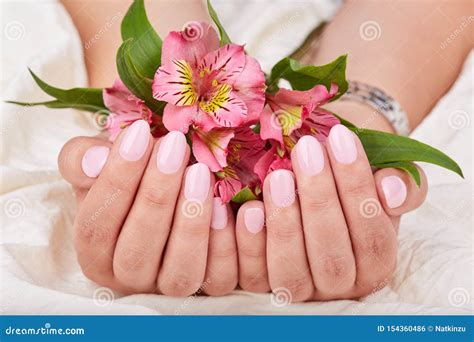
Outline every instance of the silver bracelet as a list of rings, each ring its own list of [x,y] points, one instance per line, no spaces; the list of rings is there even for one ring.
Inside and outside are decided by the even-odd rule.
[[[349,81],[349,87],[347,91],[340,99],[342,101],[355,101],[370,106],[379,112],[387,119],[394,129],[397,134],[407,136],[410,132],[408,118],[406,112],[401,107],[399,103],[380,89],[357,81]]]

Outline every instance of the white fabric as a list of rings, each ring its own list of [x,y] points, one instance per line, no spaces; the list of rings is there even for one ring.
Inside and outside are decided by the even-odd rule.
[[[52,0],[37,2],[2,2],[2,67],[1,140],[1,257],[1,311],[6,314],[348,314],[472,314],[473,284],[472,179],[472,135],[473,53],[468,59],[460,78],[413,135],[451,155],[462,167],[466,176],[464,180],[438,167],[425,166],[431,185],[427,201],[419,210],[403,217],[399,237],[399,259],[395,279],[387,287],[361,301],[340,301],[307,303],[281,307],[272,305],[270,294],[252,294],[240,291],[221,298],[195,297],[183,299],[154,295],[138,295],[121,297],[92,283],[83,276],[76,261],[71,241],[72,223],[76,208],[71,188],[57,173],[56,159],[62,145],[73,136],[96,134],[90,115],[72,110],[56,110],[41,108],[23,108],[4,103],[3,100],[43,100],[47,98],[34,83],[27,71],[27,66],[51,84],[66,87],[87,85],[80,41],[71,21],[62,7]],[[261,60],[266,71],[280,57],[292,50],[320,19],[329,17],[336,8],[335,3],[326,1],[303,1],[296,3],[288,0],[247,2],[242,0],[235,3],[217,2],[216,7],[234,40],[248,43],[248,50]]]

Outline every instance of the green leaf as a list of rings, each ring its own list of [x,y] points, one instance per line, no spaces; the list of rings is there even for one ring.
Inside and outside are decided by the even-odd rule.
[[[147,17],[143,0],[135,0],[128,10],[121,24],[121,30],[122,40],[125,41],[131,38],[133,39],[131,47],[129,52],[136,68],[142,76],[152,79],[161,62],[161,57],[162,41],[150,23]]]
[[[359,137],[369,160],[370,164],[376,166],[382,164],[404,162],[411,162],[416,161],[425,162],[437,165],[452,171],[463,177],[462,171],[457,163],[445,154],[438,150],[426,144],[410,138],[393,134],[366,129],[351,128]]]
[[[212,19],[217,27],[219,31],[220,35],[220,42],[221,46],[231,43],[231,41],[229,37],[221,23],[216,12],[212,6],[210,0],[207,0],[207,5],[209,14]]]
[[[372,166],[380,169],[387,168],[395,168],[403,170],[410,174],[411,176],[414,180],[418,187],[421,185],[421,178],[420,174],[418,170],[414,164],[410,162],[406,162],[400,161],[402,162],[397,162],[381,164],[372,164]]]
[[[248,201],[257,199],[256,195],[255,195],[251,189],[247,186],[242,189],[232,198],[232,202],[238,203],[240,204],[244,203]]]
[[[139,98],[145,101],[146,105],[153,111],[156,113],[161,113],[164,106],[164,102],[160,102],[153,98],[152,93],[152,80],[141,73],[134,60],[130,51],[133,47],[133,38],[124,41],[118,50],[116,58],[117,68],[120,78],[130,91]]]
[[[60,102],[64,103],[64,107],[60,107],[62,108],[71,107],[83,105],[92,106],[96,107],[100,109],[106,109],[105,105],[103,101],[102,93],[102,89],[98,88],[82,88],[62,89],[54,87],[41,80],[40,78],[29,69],[30,72],[35,81],[42,90],[49,95],[53,97]]]
[[[346,79],[345,74],[347,55],[343,55],[328,64],[320,66],[306,65],[302,65],[297,61],[288,57],[281,60],[272,68],[271,75],[268,81],[269,90],[276,89],[279,79],[284,79],[290,82],[291,85],[294,90],[307,90],[317,85],[323,84],[329,90],[332,83],[339,85],[337,95],[330,101],[334,101],[345,93],[348,87],[348,83]]]
[[[50,108],[57,108],[55,109],[64,108],[71,108],[91,112],[95,113],[100,112],[108,113],[108,110],[103,107],[99,107],[94,105],[77,103],[62,102],[58,100],[52,100],[54,101],[38,102],[30,102],[32,103],[27,102],[7,101],[5,102],[18,105],[25,106],[44,106]]]

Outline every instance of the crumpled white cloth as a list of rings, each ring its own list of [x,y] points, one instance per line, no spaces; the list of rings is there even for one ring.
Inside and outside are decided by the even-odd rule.
[[[461,76],[449,92],[436,106],[429,117],[418,127],[412,136],[443,150],[459,162],[466,176],[464,180],[440,168],[429,165],[425,166],[430,182],[430,190],[426,203],[418,210],[403,217],[399,237],[399,258],[395,279],[385,288],[360,301],[317,302],[280,306],[267,294],[253,294],[241,291],[219,298],[197,296],[184,299],[155,295],[137,295],[121,297],[107,289],[99,287],[83,276],[77,263],[71,242],[71,230],[76,208],[71,188],[57,173],[56,159],[62,145],[76,135],[93,135],[97,133],[89,114],[71,110],[54,110],[43,108],[23,108],[3,103],[4,100],[47,100],[26,71],[29,66],[44,80],[60,87],[85,86],[87,82],[81,43],[68,15],[55,0],[37,2],[2,2],[2,38],[1,113],[1,189],[0,194],[1,226],[0,249],[1,309],[4,314],[397,314],[471,314],[473,308],[472,135],[473,53],[469,56]],[[247,49],[261,61],[264,69],[268,71],[274,62],[294,49],[318,22],[331,16],[337,8],[338,2],[324,1],[217,1],[215,6],[232,37],[239,42],[247,42]]]

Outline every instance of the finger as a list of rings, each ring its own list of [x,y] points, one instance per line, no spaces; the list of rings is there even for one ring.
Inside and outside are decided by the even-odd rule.
[[[426,197],[428,188],[426,176],[421,168],[417,166],[421,179],[420,186],[418,186],[411,176],[407,172],[397,169],[389,168],[378,170],[375,174],[375,180],[379,197],[386,213],[390,216],[398,216],[418,208],[424,201]]]
[[[76,187],[88,189],[92,186],[100,173],[107,160],[110,151],[111,143],[101,139],[90,137],[77,137],[68,141],[63,147],[59,155],[58,160],[59,170],[64,179]]]
[[[222,202],[218,196],[213,199],[211,227],[209,239],[209,246],[205,279],[202,286],[205,293],[212,296],[221,296],[229,293],[236,288],[238,281],[238,269],[237,250],[235,238],[235,223],[230,206]]]
[[[157,142],[142,179],[134,201],[120,233],[115,250],[113,261],[114,274],[117,280],[131,292],[154,292],[156,288],[156,281],[163,250],[168,238],[177,199],[180,190],[182,179],[189,157],[189,147],[184,136],[181,132],[173,131]]]
[[[354,286],[356,274],[355,261],[352,249],[349,233],[339,199],[330,164],[324,147],[313,136],[303,136],[298,142],[292,152],[292,162],[297,182],[298,192],[301,208],[306,249],[313,279],[317,292],[318,299],[327,299],[340,298]]]
[[[271,172],[266,178],[263,189],[267,228],[267,260],[270,286],[273,291],[283,290],[290,293],[292,301],[297,302],[309,299],[313,294],[314,288],[307,260],[299,205],[296,193],[293,173],[284,169]]]
[[[158,290],[167,295],[180,297],[190,295],[199,290],[204,281],[208,253],[209,233],[212,211],[214,178],[205,164],[198,163],[191,166],[186,170],[181,192],[175,209],[173,225],[158,278]]]
[[[98,283],[105,284],[113,279],[112,260],[117,239],[119,232],[131,206],[137,189],[148,161],[153,146],[149,126],[146,121],[141,120],[133,123],[121,134],[113,146],[106,164],[98,178],[89,191],[76,217],[75,226],[75,245],[79,262],[85,275]]]
[[[390,276],[394,270],[396,258],[396,234],[389,218],[382,209],[379,202],[372,172],[364,150],[360,141],[352,132],[342,125],[336,125],[331,129],[328,140],[329,150],[329,158],[335,179],[340,200],[348,226],[356,261],[356,285],[361,288],[372,287],[383,279]]]
[[[268,292],[270,289],[268,278],[266,254],[266,232],[264,228],[265,218],[263,201],[250,201],[243,204],[239,209],[236,222],[236,231],[239,265],[239,284],[242,289],[253,292]]]

